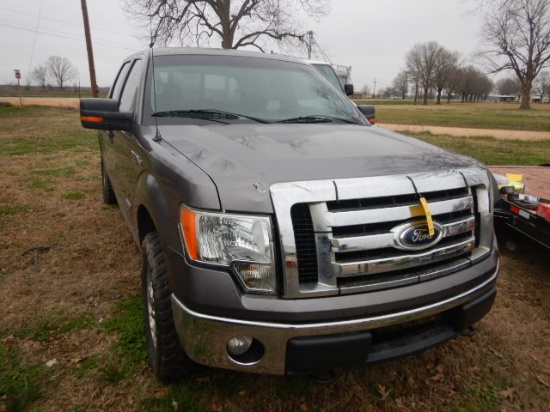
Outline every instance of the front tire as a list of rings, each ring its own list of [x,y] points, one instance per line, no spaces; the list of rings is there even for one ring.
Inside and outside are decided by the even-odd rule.
[[[176,332],[171,305],[171,292],[164,257],[163,248],[156,232],[152,232],[146,235],[142,243],[142,289],[148,358],[149,363],[156,377],[163,382],[170,382],[182,377],[191,370],[194,363],[189,359],[182,349]]]

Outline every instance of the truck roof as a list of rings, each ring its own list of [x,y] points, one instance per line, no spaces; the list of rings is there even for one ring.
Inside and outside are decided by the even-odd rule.
[[[212,48],[188,47],[168,47],[166,48],[160,48],[148,49],[137,52],[128,57],[128,59],[135,56],[153,53],[156,56],[181,55],[201,55],[224,56],[228,56],[249,57],[265,59],[284,61],[295,63],[306,64],[302,59],[292,57],[273,53],[263,53],[255,51],[248,51],[232,49]]]

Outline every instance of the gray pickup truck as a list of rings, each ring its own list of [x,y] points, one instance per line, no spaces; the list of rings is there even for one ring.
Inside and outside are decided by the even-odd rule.
[[[487,170],[475,160],[445,151],[423,142],[370,125],[358,108],[308,63],[287,57],[231,50],[199,49],[154,49],[135,54],[123,62],[107,99],[81,99],[81,120],[83,127],[99,130],[104,202],[117,203],[142,253],[141,277],[149,362],[159,380],[171,380],[184,374],[197,364],[255,373],[307,375],[346,366],[371,364],[415,353],[448,340],[486,315],[494,302],[499,261],[493,228],[493,183]]]

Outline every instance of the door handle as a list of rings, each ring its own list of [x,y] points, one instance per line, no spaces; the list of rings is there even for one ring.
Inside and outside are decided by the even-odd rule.
[[[137,164],[141,166],[143,163],[142,159],[141,158],[138,154],[133,151],[131,153],[132,161]]]

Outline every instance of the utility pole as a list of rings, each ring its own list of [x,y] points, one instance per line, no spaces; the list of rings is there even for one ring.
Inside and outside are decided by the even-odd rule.
[[[374,85],[373,92],[373,98],[376,98],[376,90],[377,80],[376,77],[373,81],[373,87]]]
[[[91,88],[93,97],[98,97],[99,93],[96,81],[96,77],[94,61],[92,45],[87,8],[86,0],[81,0],[83,18],[88,58],[90,76]]]
[[[313,44],[313,30],[312,32],[311,30],[306,33],[308,35],[307,46],[308,56],[308,60],[312,60],[311,59]]]

